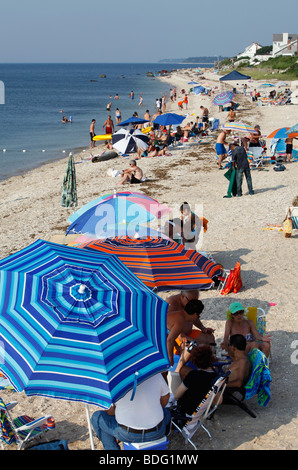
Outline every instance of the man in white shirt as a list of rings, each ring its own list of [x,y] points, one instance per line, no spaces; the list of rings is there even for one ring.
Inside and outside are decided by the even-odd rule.
[[[134,398],[131,401],[132,391],[130,391],[108,410],[103,410],[97,411],[92,415],[91,422],[93,427],[105,450],[121,450],[116,440],[127,442],[146,442],[158,439],[162,437],[166,434],[166,428],[171,419],[171,412],[165,407],[169,400],[170,392],[168,385],[161,374],[156,374],[143,382],[137,386]]]

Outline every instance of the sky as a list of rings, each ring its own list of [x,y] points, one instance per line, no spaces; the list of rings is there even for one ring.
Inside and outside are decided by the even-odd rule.
[[[0,7],[0,63],[81,62],[145,62],[156,62],[165,58],[171,59],[204,56],[216,56],[232,57],[241,52],[254,41],[264,46],[272,45],[273,33],[298,33],[298,0],[288,0],[284,3],[279,0],[208,0],[147,0],[6,0]]]

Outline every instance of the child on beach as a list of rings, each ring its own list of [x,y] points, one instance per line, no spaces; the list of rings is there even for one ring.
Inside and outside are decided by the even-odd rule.
[[[229,342],[229,337],[236,334],[240,334],[245,337],[247,342],[246,353],[250,351],[255,348],[259,349],[268,357],[270,352],[271,344],[271,337],[268,335],[263,336],[259,334],[255,325],[252,320],[248,320],[244,318],[244,308],[241,303],[237,302],[232,302],[229,308],[230,318],[228,318],[226,322],[225,327],[224,339],[220,347],[228,352]]]

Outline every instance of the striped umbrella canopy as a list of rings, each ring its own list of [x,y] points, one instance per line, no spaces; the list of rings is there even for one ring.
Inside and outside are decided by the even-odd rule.
[[[245,123],[241,122],[231,122],[224,124],[221,128],[221,129],[226,130],[232,130],[236,132],[246,132],[253,133],[257,134],[258,132],[251,126]]]
[[[274,138],[278,139],[279,138],[287,138],[288,134],[289,127],[282,127],[284,128],[280,128],[273,131],[266,137],[269,139]]]
[[[135,194],[116,193],[103,199],[85,211],[74,220],[66,230],[66,234],[71,233],[80,233],[96,235],[96,238],[101,238],[100,234],[120,224],[126,225],[130,233],[139,231],[140,225],[148,223],[153,220],[169,213],[171,210],[168,206],[161,204],[156,200],[145,196],[141,197]]]
[[[105,253],[114,254],[141,280],[150,288],[158,291],[184,289],[210,289],[213,285],[213,278],[222,273],[222,267],[194,250],[187,250],[184,246],[173,241],[160,238],[149,237],[145,239],[138,240],[127,237],[116,237],[111,239],[93,241],[79,246],[85,250],[96,250]]]
[[[68,207],[77,206],[77,194],[76,179],[76,175],[73,155],[71,152],[69,155],[66,172],[63,182],[62,191],[61,206]]]
[[[123,128],[112,134],[112,145],[115,149],[124,154],[136,152],[138,147],[139,148],[146,150],[149,144],[149,136],[137,129],[131,129],[127,130]]]
[[[229,103],[233,98],[234,97],[234,93],[230,91],[226,91],[217,95],[214,99],[214,104],[221,106],[219,105],[223,105]]]
[[[107,408],[139,383],[153,375],[169,368],[166,346],[166,320],[168,304],[156,295],[135,276],[116,256],[93,252],[37,240],[35,243],[4,259],[0,263],[0,370],[9,379],[15,390],[23,391],[30,396],[36,395],[82,402]]]

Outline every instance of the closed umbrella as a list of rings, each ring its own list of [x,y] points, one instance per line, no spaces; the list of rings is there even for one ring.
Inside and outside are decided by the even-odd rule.
[[[234,95],[235,94],[229,91],[227,91],[219,94],[214,98],[214,104],[221,106],[228,103],[233,100]]]
[[[125,130],[127,129],[121,129],[112,135],[112,145],[115,149],[124,154],[133,152],[137,152],[137,148],[147,149],[150,140],[148,136],[143,133],[139,130],[135,129]]]
[[[73,155],[71,152],[69,155],[66,172],[63,182],[62,191],[61,206],[68,207],[77,206],[77,194],[76,179],[76,175]]]
[[[149,287],[158,291],[187,289],[191,288],[196,289],[208,289],[213,286],[213,278],[221,274],[222,267],[193,250],[188,250],[183,246],[173,241],[150,237],[146,240],[137,240],[126,237],[116,238],[113,239],[97,240],[79,246],[84,250],[96,250],[105,253],[114,254],[141,280]]]
[[[166,319],[168,304],[149,290],[117,257],[38,240],[35,243],[4,259],[0,263],[0,370],[10,381],[14,389],[19,392],[24,391],[29,396],[43,396],[92,404],[107,408],[126,393],[151,376],[168,368],[169,364],[166,346]]]

